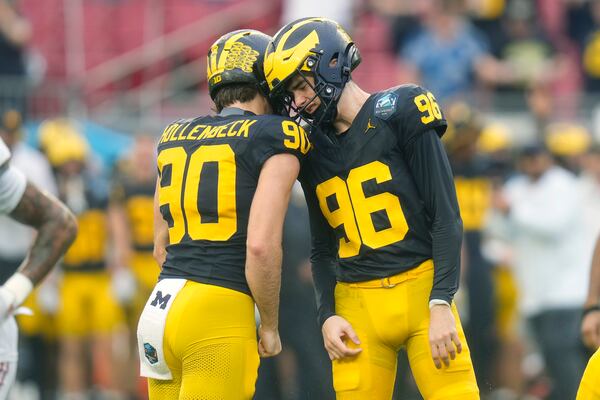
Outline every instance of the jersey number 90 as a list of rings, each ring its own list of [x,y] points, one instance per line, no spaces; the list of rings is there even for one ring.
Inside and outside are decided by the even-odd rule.
[[[158,165],[161,176],[161,184],[159,190],[159,201],[161,208],[168,205],[170,215],[172,219],[172,226],[168,226],[170,244],[179,243],[187,233],[192,240],[226,241],[232,237],[237,230],[236,189],[236,167],[234,150],[227,144],[202,146],[198,148],[188,156],[185,150],[181,147],[171,148],[161,151],[158,157]],[[202,171],[205,163],[216,163],[218,169],[216,182],[218,222],[202,222],[201,211],[198,204],[198,197],[199,187],[204,184],[214,184],[214,180],[207,182],[201,181]],[[166,167],[170,165],[170,182],[164,182]]]

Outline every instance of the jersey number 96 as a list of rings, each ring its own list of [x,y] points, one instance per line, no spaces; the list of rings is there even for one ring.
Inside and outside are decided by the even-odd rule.
[[[388,192],[366,196],[363,190],[363,183],[374,179],[378,185],[392,179],[390,167],[378,161],[374,161],[351,170],[346,181],[336,176],[320,184],[315,188],[320,207],[323,214],[332,228],[336,228],[343,225],[345,237],[340,239],[338,253],[340,258],[346,258],[359,255],[361,243],[374,249],[389,245],[402,240],[408,231],[408,226],[401,207],[398,197]],[[376,230],[372,218],[372,214],[385,210],[390,227],[380,230]],[[335,210],[330,210],[327,200],[330,196],[335,196],[338,206]]]

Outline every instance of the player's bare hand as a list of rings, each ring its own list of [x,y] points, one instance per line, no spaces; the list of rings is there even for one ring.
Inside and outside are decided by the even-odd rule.
[[[347,357],[355,356],[363,350],[357,345],[360,345],[360,340],[349,322],[340,316],[334,315],[326,320],[322,327],[322,331],[325,347],[331,360],[338,360]]]
[[[592,311],[587,314],[583,319],[581,327],[582,338],[585,345],[589,348],[593,350],[597,349],[600,345],[600,311]]]
[[[259,336],[258,349],[260,357],[265,358],[275,356],[281,352],[282,346],[278,330],[266,328],[262,325],[258,329]]]
[[[429,339],[432,357],[435,365],[438,369],[442,368],[442,362],[445,366],[449,366],[451,360],[456,359],[456,354],[462,352],[462,345],[458,335],[455,318],[450,307],[446,305],[434,305],[430,311]]]

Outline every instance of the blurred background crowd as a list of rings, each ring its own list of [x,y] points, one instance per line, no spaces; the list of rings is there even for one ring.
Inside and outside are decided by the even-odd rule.
[[[432,91],[443,106],[450,127],[444,138],[453,168],[464,227],[462,285],[457,297],[483,399],[572,400],[590,351],[581,344],[579,325],[588,285],[592,246],[600,230],[600,0],[14,0],[0,0],[0,135],[13,151],[13,162],[36,184],[59,197],[79,216],[79,236],[59,267],[27,302],[36,315],[20,317],[21,340],[19,380],[13,399],[145,399],[145,383],[137,377],[135,330],[138,316],[160,270],[152,258],[152,202],[155,179],[155,142],[166,122],[212,112],[206,88],[205,58],[209,45],[223,33],[248,26],[273,35],[280,25],[303,16],[328,16],[342,23],[358,45],[364,60],[352,77],[363,87],[375,92],[406,82],[417,82]],[[285,351],[261,364],[256,399],[332,399],[330,366],[316,322],[309,259],[309,226],[302,191],[296,187],[286,222],[280,329]],[[11,275],[25,255],[33,233],[4,217],[0,223],[0,284]],[[400,359],[395,399],[419,399],[405,358]]]

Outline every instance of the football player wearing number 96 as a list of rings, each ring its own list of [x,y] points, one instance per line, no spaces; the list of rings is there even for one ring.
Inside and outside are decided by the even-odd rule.
[[[338,399],[391,399],[395,380],[397,352],[406,345],[411,368],[424,399],[464,400],[479,399],[479,393],[467,345],[453,299],[458,286],[462,225],[450,167],[440,139],[446,129],[446,121],[432,93],[416,85],[406,84],[373,94],[365,93],[351,78],[351,71],[361,62],[358,50],[348,35],[336,22],[322,18],[304,18],[284,26],[274,37],[267,50],[264,69],[276,111],[298,116],[312,126],[310,138],[314,147],[303,164],[300,175],[311,216],[313,275],[317,294],[318,312],[326,349],[333,362],[333,380]]]
[[[155,227],[154,254],[162,269],[159,279],[143,310],[138,326],[138,342],[142,376],[149,377],[149,399],[249,399],[253,396],[260,356],[271,357],[282,351],[278,330],[278,316],[283,224],[292,186],[299,172],[301,161],[311,148],[304,129],[288,118],[265,114],[273,112],[268,100],[262,62],[270,37],[254,30],[239,30],[225,35],[216,41],[209,50],[207,61],[208,86],[218,114],[177,121],[167,126],[159,140],[157,161],[159,173],[154,200]],[[257,340],[254,312],[256,303],[261,319]]]

